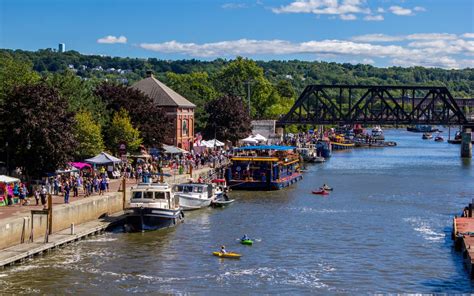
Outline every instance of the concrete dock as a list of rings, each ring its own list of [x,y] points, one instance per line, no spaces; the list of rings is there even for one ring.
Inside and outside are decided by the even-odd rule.
[[[464,209],[462,215],[453,219],[453,230],[452,237],[454,241],[455,250],[462,252],[464,263],[470,275],[470,279],[474,279],[474,227],[473,206],[472,202],[469,206]]]
[[[41,236],[34,239],[33,242],[27,242],[5,249],[0,252],[0,268],[1,268],[21,262],[26,259],[45,253],[67,244],[87,237],[93,235],[99,234],[109,227],[121,222],[124,218],[123,213],[120,212],[113,215],[94,221],[87,222],[55,233],[47,236],[47,242],[45,242],[46,238],[45,236]]]

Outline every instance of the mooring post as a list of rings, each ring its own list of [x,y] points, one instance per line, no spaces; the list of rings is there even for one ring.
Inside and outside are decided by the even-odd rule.
[[[53,223],[52,225],[53,219],[53,212],[52,208],[53,206],[52,199],[52,195],[50,194],[49,193],[47,202],[48,206],[48,234],[52,235]]]
[[[69,234],[74,235],[75,233],[75,224],[73,223],[71,223],[70,230],[71,233]]]
[[[464,158],[472,158],[472,128],[470,127],[463,127],[462,137],[461,146],[461,157]]]
[[[123,206],[123,210],[125,210],[126,206],[126,180],[125,176],[122,180],[122,190]]]

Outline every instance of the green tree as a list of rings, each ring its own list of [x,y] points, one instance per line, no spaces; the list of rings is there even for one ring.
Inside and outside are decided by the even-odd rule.
[[[209,116],[205,131],[206,136],[211,138],[215,137],[222,140],[228,140],[235,142],[248,136],[251,131],[250,117],[244,107],[243,102],[239,97],[224,95],[223,97],[213,100],[206,104],[205,108]],[[233,106],[230,109],[229,106]]]
[[[122,108],[118,111],[114,113],[110,124],[106,132],[107,146],[112,151],[117,152],[120,143],[125,142],[127,146],[127,151],[136,151],[142,143],[142,138],[140,137],[140,133],[138,129],[134,128],[131,122],[130,116],[126,110]]]
[[[218,96],[218,93],[213,86],[207,73],[201,72],[196,72],[188,74],[176,74],[171,72],[167,72],[166,77],[167,85],[174,90],[192,102],[196,105],[195,116],[195,129],[198,131],[202,131],[205,127],[208,115],[205,111],[204,107],[206,103],[214,99]]]
[[[43,82],[37,84],[20,86],[13,89],[9,96],[8,101],[0,105],[0,136],[8,145],[6,153],[9,157],[9,169],[20,167],[27,176],[39,178],[45,173],[54,171],[71,160],[77,145],[73,131],[74,125],[74,114],[68,112],[68,103],[59,93]]]
[[[83,111],[76,114],[75,117],[76,122],[74,132],[78,145],[75,150],[75,154],[78,159],[82,159],[90,157],[95,155],[103,151],[104,147],[104,142],[102,136],[101,130],[101,126],[93,120],[93,117],[89,111]]]
[[[9,96],[15,87],[27,85],[35,83],[39,81],[40,77],[36,72],[32,70],[32,66],[31,63],[27,62],[17,59],[12,58],[9,54],[0,54],[0,103],[4,102]]]
[[[214,79],[216,87],[221,93],[233,96],[247,99],[249,90],[250,90],[251,111],[252,117],[260,118],[263,117],[267,107],[273,103],[270,100],[270,95],[272,91],[272,86],[264,76],[263,68],[259,67],[254,61],[240,57],[224,66]]]

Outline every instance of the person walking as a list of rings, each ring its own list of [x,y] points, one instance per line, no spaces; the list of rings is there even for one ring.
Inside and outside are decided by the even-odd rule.
[[[40,197],[41,203],[45,208],[46,204],[46,196],[48,192],[47,191],[46,187],[43,185],[40,192]]]
[[[64,185],[64,202],[65,204],[69,204],[69,199],[70,191],[71,189],[68,181],[66,181]]]

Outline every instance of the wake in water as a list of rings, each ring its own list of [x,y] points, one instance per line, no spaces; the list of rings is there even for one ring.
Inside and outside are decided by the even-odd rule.
[[[418,217],[411,217],[407,218],[402,219],[411,225],[416,232],[420,233],[423,238],[428,241],[439,242],[439,241],[443,241],[445,238],[445,233],[441,232],[436,232],[430,224],[429,221],[423,220],[422,218]]]

